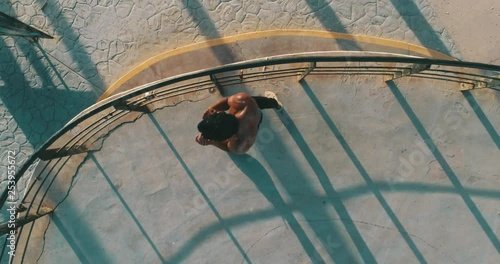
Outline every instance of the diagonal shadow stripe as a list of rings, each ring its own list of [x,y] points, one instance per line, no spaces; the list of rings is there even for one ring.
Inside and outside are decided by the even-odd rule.
[[[434,30],[422,14],[413,0],[391,0],[391,1],[409,27],[423,45],[444,53],[450,56],[450,51],[446,46],[438,34]],[[500,138],[494,127],[489,120],[470,91],[464,91],[463,94],[469,104],[498,148],[500,149]]]
[[[183,4],[195,22],[204,23],[204,26],[199,26],[200,34],[208,38],[220,38],[220,35],[211,19],[203,8],[192,8],[189,6],[202,6],[198,0],[182,0]],[[235,54],[225,45],[221,45],[216,47],[211,47],[212,51],[217,57],[220,63],[225,64],[235,62],[236,58]],[[345,244],[336,227],[333,223],[323,225],[330,233],[334,235],[336,240],[341,242],[343,244]],[[283,174],[279,168],[273,168],[274,172],[281,176],[280,179],[283,185],[288,186],[287,192],[290,193],[291,186],[287,182],[286,175]],[[313,224],[309,223],[309,225],[314,231],[318,238],[324,237],[325,233],[320,230],[319,227]],[[301,211],[301,213],[307,218],[310,213],[314,213],[310,209]],[[352,254],[349,249],[344,249],[343,253],[352,259]],[[329,249],[328,253],[332,258],[340,260],[339,255],[335,255]],[[308,248],[304,249],[313,262],[318,259],[308,254],[311,252]],[[330,245],[326,244],[324,239],[320,239],[323,246],[328,248]],[[261,152],[268,160],[272,160],[272,157],[269,157],[266,152]],[[287,157],[293,165],[294,164],[292,155]],[[243,85],[242,87],[244,92],[248,92],[248,89]],[[189,2],[194,5],[188,5]],[[296,176],[299,178],[302,176],[298,175]],[[323,209],[322,213],[326,213]],[[304,180],[303,178],[298,180]],[[347,229],[351,231],[351,228]]]
[[[457,189],[467,206],[478,222],[498,252],[500,252],[500,243],[498,238],[495,234],[482,215],[477,207],[464,189],[460,182],[444,158],[438,150],[425,129],[418,119],[406,100],[401,93],[395,83],[391,81],[387,83],[391,90],[395,95],[397,99],[419,132],[422,138],[429,138],[426,143],[430,149],[435,149],[434,155],[452,183]],[[442,40],[436,33],[422,14],[416,5],[413,0],[390,0],[422,44],[429,47],[449,55],[451,53]],[[500,150],[500,138],[494,127],[486,116],[471,92],[465,91],[463,95],[490,136]],[[418,21],[412,22],[410,14],[414,15]]]
[[[278,116],[301,151],[316,175],[321,185],[328,197],[330,202],[342,220],[341,222],[351,238],[358,252],[365,263],[377,263],[375,258],[363,238],[356,226],[352,221],[349,212],[343,203],[337,199],[339,195],[333,186],[326,172],[319,161],[314,154],[301,134],[293,121],[283,108]],[[310,192],[313,193],[312,189]]]
[[[462,93],[482,124],[499,150],[500,150],[500,137],[495,129],[487,117],[477,101],[471,93],[470,91],[463,91]]]
[[[203,26],[199,25],[199,31],[201,35],[208,39],[213,39],[222,38],[216,27],[209,16],[203,8],[191,8],[188,3],[189,2],[195,3],[195,6],[203,6],[198,0],[182,0],[182,3],[194,21],[198,23],[203,23]],[[210,46],[210,48],[217,58],[221,64],[227,64],[235,62],[236,54],[226,45],[220,45],[218,46]]]
[[[102,242],[99,238],[96,230],[92,229],[87,219],[79,212],[69,196],[71,190],[70,186],[64,186],[57,182],[50,189],[49,200],[54,201],[61,199],[57,204],[54,212],[48,215],[64,239],[63,243],[67,242],[70,247],[73,251],[78,259],[83,263],[111,263],[112,259],[106,250]],[[68,196],[60,197],[60,195],[65,193]],[[29,250],[29,245],[28,243],[24,246]]]
[[[193,183],[196,187],[219,221],[223,225],[226,232],[237,248],[245,260],[250,264],[252,263],[234,235],[227,224],[213,204],[186,164],[183,159],[177,151],[175,147],[157,121],[153,114],[148,114],[148,116],[161,135],[172,151],[182,166]],[[169,260],[174,263],[179,263],[188,255],[178,255],[178,258]]]
[[[446,193],[457,194],[457,190],[453,187],[445,186],[437,186],[429,184],[415,183],[391,183],[374,181],[374,187],[381,191],[393,192],[406,192],[427,194],[428,193]],[[219,223],[214,223],[200,230],[188,240],[188,242],[170,258],[174,260],[182,260],[182,256],[188,255],[196,249],[200,244],[209,239],[211,235],[225,228]],[[260,221],[278,216],[280,212],[275,209],[264,209],[255,211],[251,213],[237,215],[226,219],[226,224],[232,228],[256,221]],[[361,184],[339,190],[338,191],[339,198],[345,200],[351,199],[371,194],[373,189],[365,184]],[[494,190],[488,190],[467,188],[466,190],[469,194],[480,197],[500,199],[500,191]],[[298,210],[294,204],[286,204],[289,210],[293,212]],[[317,197],[322,201],[329,197]]]
[[[118,198],[123,206],[137,226],[152,248],[158,257],[161,261],[161,263],[166,263],[163,257],[154,243],[143,227],[142,225],[133,212],[126,202],[122,195],[120,194],[111,180],[100,164],[92,153],[90,153],[89,156],[106,180],[110,187]]]
[[[328,114],[306,81],[304,79],[300,82],[303,89],[319,112],[321,116],[344,150],[353,163],[356,168],[369,187],[373,192],[379,202],[408,245],[411,250],[420,263],[427,263],[423,255],[418,248],[405,229],[403,225],[398,218],[379,190],[378,190],[373,181],[347,142],[338,128]]]
[[[72,61],[76,63],[81,69],[82,77],[101,93],[104,91],[104,82],[99,74],[94,74],[98,72],[96,67],[86,49],[79,40],[79,35],[72,26],[62,14],[63,11],[60,7],[59,1],[51,0],[37,0],[42,7],[49,3],[54,10],[49,13],[49,8],[42,8],[42,11],[51,23],[57,25],[54,29],[57,35],[62,36],[60,45],[64,45],[68,48],[68,53],[71,57]],[[55,14],[60,14],[57,16],[53,15]]]
[[[325,29],[336,32],[343,33],[348,33],[336,14],[335,12],[329,4],[332,1],[320,0],[305,0],[305,1],[313,11]],[[353,50],[355,51],[362,50],[360,46],[356,42],[337,39],[339,40],[335,40],[342,50]]]
[[[229,154],[229,156],[236,165],[255,185],[260,193],[262,193],[267,200],[271,203],[273,207],[289,225],[295,235],[311,260],[314,260],[320,263],[325,263],[319,253],[314,246],[297,219],[295,217],[285,201],[280,194],[266,169],[255,159],[251,156],[246,154],[242,155]]]
[[[90,262],[85,256],[82,250],[78,245],[78,244],[75,240],[70,234],[70,233],[62,222],[58,217],[57,214],[49,214],[49,216],[54,223],[54,224],[65,239],[81,263],[90,263]]]
[[[414,2],[414,0],[390,0],[400,15],[404,20],[408,26],[419,40],[421,44],[431,49],[439,51],[448,55],[451,55],[449,50],[446,46],[443,41],[426,19],[423,15],[418,7]]]
[[[70,89],[69,87],[61,75],[59,71],[48,56],[46,52],[42,47],[39,42],[35,42],[34,44],[42,54],[46,61],[49,65],[50,67],[56,75],[65,89],[69,91]]]
[[[464,201],[466,205],[491,242],[498,252],[500,252],[500,242],[498,238],[483,216],[478,208],[468,194],[456,175],[443,156],[422,124],[397,86],[393,81],[389,81],[387,84],[389,88],[422,138],[430,150],[434,150],[433,153],[437,161],[443,169],[450,181]]]

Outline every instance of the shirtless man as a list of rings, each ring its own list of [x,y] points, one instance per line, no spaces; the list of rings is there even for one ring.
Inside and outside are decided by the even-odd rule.
[[[259,96],[254,97],[242,92],[222,99],[218,102],[207,109],[202,116],[202,120],[197,127],[200,134],[197,135],[196,142],[203,146],[212,145],[228,152],[239,154],[246,153],[255,142],[259,126],[262,120],[262,114],[260,109],[265,109],[272,108],[280,110],[282,105],[277,99],[276,95],[272,92],[266,91],[265,97]]]

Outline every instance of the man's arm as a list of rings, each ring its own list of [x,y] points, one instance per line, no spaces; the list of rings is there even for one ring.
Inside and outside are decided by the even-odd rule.
[[[224,151],[228,152],[232,152],[228,147],[228,142],[221,142],[211,141],[210,144]]]
[[[227,97],[225,98],[223,98],[213,105],[209,107],[209,109],[213,109],[219,111],[225,111],[229,109],[228,99],[230,99]]]
[[[209,144],[214,146],[224,151],[233,153],[237,154],[241,154],[245,153],[248,149],[246,145],[247,144],[243,144],[239,143],[237,139],[221,142],[211,141],[210,142]]]
[[[248,103],[249,100],[252,100],[251,96],[245,93],[240,92],[240,93],[227,97],[223,98],[213,105],[208,108],[204,115],[208,113],[213,112],[213,110],[218,111],[226,111],[230,109],[230,108],[234,108],[236,110],[240,110],[244,108]]]
[[[216,112],[229,110],[228,98],[227,97],[218,101],[218,102],[211,106],[207,108],[207,109],[203,114],[202,119],[204,119],[208,116],[215,113]]]
[[[233,139],[231,140],[222,142],[210,141],[209,140],[208,145],[212,145],[224,151],[233,153],[237,154],[241,154],[245,153],[249,149],[246,143],[242,142],[241,141],[240,143],[238,139]]]
[[[201,133],[197,135],[196,140],[197,143],[203,146],[212,145],[222,150],[227,152],[231,152],[231,151],[228,146],[228,141],[220,142],[214,141],[207,139],[203,138],[202,134]]]
[[[240,141],[239,139],[235,139],[228,142],[227,147],[229,149],[229,153],[230,152],[238,154],[243,154],[245,153],[249,150],[250,146],[247,140]]]

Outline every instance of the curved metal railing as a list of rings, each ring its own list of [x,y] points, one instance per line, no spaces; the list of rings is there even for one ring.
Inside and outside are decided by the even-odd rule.
[[[41,160],[34,172],[35,179],[26,188],[26,193],[21,200],[23,215],[16,220],[24,225],[18,226],[16,246],[23,240],[26,248],[34,228],[34,221],[52,210],[44,205],[48,194],[61,171],[74,155],[97,150],[101,147],[104,139],[113,129],[127,122],[132,122],[146,112],[151,112],[169,105],[174,105],[182,101],[199,98],[205,93],[219,90],[223,95],[226,87],[272,79],[293,78],[302,79],[309,75],[380,75],[386,81],[404,77],[417,78],[426,78],[447,81],[458,82],[461,90],[484,88],[500,89],[500,66],[469,62],[434,59],[387,53],[363,52],[314,52],[275,56],[235,63],[179,75],[143,85],[122,93],[114,95],[88,108],[70,121],[35,152],[14,176],[16,184],[32,164]],[[1,195],[2,209],[6,204],[8,194],[6,189]],[[0,260],[7,255],[5,251],[7,240],[5,240]],[[80,157],[78,161],[82,163],[85,157]],[[26,250],[23,251],[21,262],[25,256]],[[24,238],[20,238],[24,232]]]

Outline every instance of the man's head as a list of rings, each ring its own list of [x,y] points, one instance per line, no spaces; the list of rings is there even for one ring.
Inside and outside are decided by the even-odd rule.
[[[199,132],[201,132],[204,138],[207,139],[217,141],[224,141],[232,136],[237,133],[239,125],[239,121],[232,115],[225,112],[217,112],[209,116],[200,122],[197,127]]]

